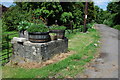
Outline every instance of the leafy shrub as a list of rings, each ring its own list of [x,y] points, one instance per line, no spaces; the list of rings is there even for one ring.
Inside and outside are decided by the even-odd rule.
[[[48,30],[48,28],[43,24],[33,24],[26,30],[29,32],[47,32]]]
[[[24,11],[26,10],[21,11],[21,8],[18,8],[18,6],[14,6],[16,7],[11,7],[5,12],[3,12],[2,18],[3,24],[2,22],[2,26],[5,30],[10,31],[17,30],[17,26],[19,25],[19,22],[26,20],[27,21],[31,21],[32,17],[31,15],[31,11],[26,11],[28,10]]]
[[[114,28],[120,30],[120,25],[117,25],[112,28]]]
[[[82,33],[84,27],[85,26],[82,25],[78,26],[78,27]]]
[[[66,28],[67,27],[63,26],[54,25],[49,28],[51,30],[65,30]]]
[[[74,17],[71,12],[63,12],[61,16],[61,18],[60,18],[63,23],[70,22],[71,19],[74,18]]]
[[[42,15],[40,14],[45,15],[46,14],[45,18],[46,16],[47,18],[50,14],[49,10],[46,10],[46,7],[41,7],[43,8],[34,10],[34,13],[35,17],[40,18],[38,17]]]
[[[91,32],[95,32],[96,30],[97,29],[89,28],[88,31]]]
[[[111,27],[112,26],[114,25],[112,20],[104,20],[103,24],[105,24]]]
[[[41,20],[43,19],[37,19],[33,17],[33,19],[29,22],[37,24],[43,24],[45,23]]]
[[[116,14],[112,14],[108,16],[110,17],[106,19],[103,21],[103,24],[105,24],[111,27],[115,25],[114,21],[113,21]]]
[[[95,23],[89,23],[85,26],[88,28],[93,28],[94,24]]]
[[[73,28],[76,28],[74,29],[78,28],[77,24],[73,24]]]
[[[31,27],[29,26],[33,24],[32,23],[25,21],[21,21],[18,26],[19,27],[17,27],[19,31],[23,30],[27,30],[27,28]]]

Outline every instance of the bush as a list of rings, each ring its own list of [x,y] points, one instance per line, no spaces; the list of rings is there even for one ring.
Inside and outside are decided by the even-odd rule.
[[[117,25],[112,28],[114,28],[120,30],[120,25]]]
[[[88,28],[93,28],[94,24],[95,23],[89,23],[85,26]]]
[[[73,17],[74,19],[74,17],[71,12],[63,12],[60,19],[63,23],[71,22],[70,21]]]
[[[30,22],[34,23],[39,24],[44,24],[44,22],[40,19],[34,19]]]
[[[112,20],[104,20],[103,24],[110,26],[110,27],[114,25]]]
[[[33,24],[26,30],[29,32],[47,32],[48,30],[48,28],[43,24]]]
[[[67,27],[63,26],[54,25],[49,28],[51,30],[65,30],[66,28]]]
[[[80,32],[82,32],[84,27],[85,26],[81,25],[76,27],[80,29]]]
[[[113,21],[116,14],[111,14],[107,17],[110,17],[106,19],[103,21],[103,24],[105,24],[111,27],[115,25],[114,21]]]
[[[2,26],[5,30],[10,31],[17,30],[17,26],[19,25],[19,22],[26,20],[27,21],[31,21],[32,18],[31,11],[25,11],[17,10],[20,8],[16,7],[12,7],[10,8],[5,12],[3,12],[2,18],[3,24],[2,22]]]
[[[21,21],[18,26],[19,27],[17,27],[19,31],[23,30],[27,30],[27,28],[31,27],[29,26],[33,24],[32,23],[25,21]]]

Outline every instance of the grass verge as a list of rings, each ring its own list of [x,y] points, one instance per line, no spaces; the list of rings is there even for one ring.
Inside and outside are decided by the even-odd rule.
[[[91,59],[93,59],[95,54],[98,47],[98,46],[94,45],[99,43],[98,42],[98,41],[100,37],[99,36],[99,32],[95,31],[97,30],[91,29],[90,29],[88,33],[82,33],[78,32],[73,34],[69,34],[65,35],[69,38],[69,50],[72,50],[76,52],[76,54],[74,54],[63,60],[53,64],[51,64],[47,66],[41,68],[27,69],[18,67],[14,67],[6,66],[2,67],[3,74],[2,77],[5,78],[49,78],[47,77],[51,78],[53,77],[60,78],[67,78],[72,77],[73,79],[75,75],[83,71],[84,69],[84,65],[91,61]]]

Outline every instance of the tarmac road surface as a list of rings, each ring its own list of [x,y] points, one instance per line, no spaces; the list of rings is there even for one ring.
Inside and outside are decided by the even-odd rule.
[[[81,76],[80,74],[76,75],[76,78],[118,78],[118,54],[120,54],[120,51],[118,51],[118,42],[120,42],[120,31],[117,30],[109,27],[105,25],[101,24],[97,24],[95,25],[96,29],[98,29],[100,32],[101,38],[100,53],[100,57],[98,58],[93,62],[92,62],[90,67],[92,68],[88,68],[84,71],[84,75]]]

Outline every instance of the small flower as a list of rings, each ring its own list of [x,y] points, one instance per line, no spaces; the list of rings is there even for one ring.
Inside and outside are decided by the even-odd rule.
[[[95,44],[93,45],[97,46],[99,45]]]

